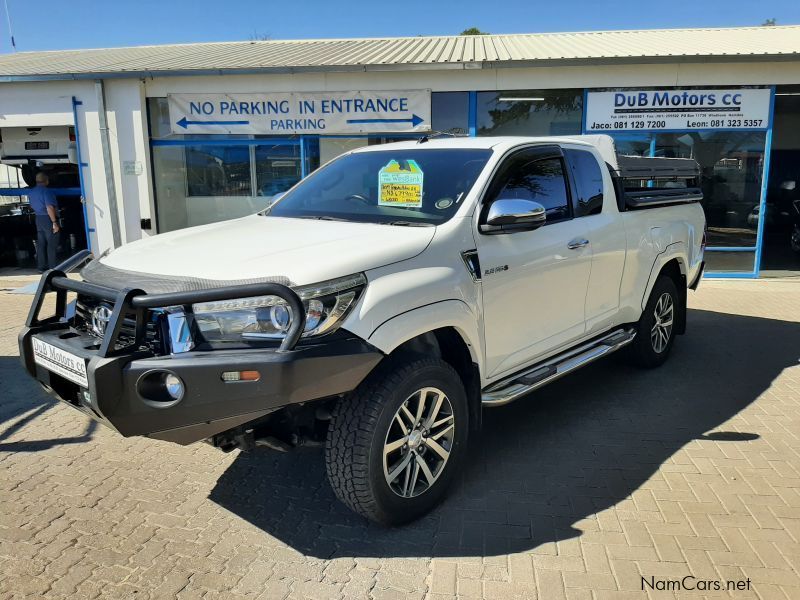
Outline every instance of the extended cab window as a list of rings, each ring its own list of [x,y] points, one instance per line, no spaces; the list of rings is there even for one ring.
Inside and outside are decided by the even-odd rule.
[[[603,203],[603,192],[604,186],[601,168],[593,153],[581,150],[565,149],[565,155],[573,176],[576,188],[576,216],[584,216],[598,214],[602,211]]]
[[[539,203],[545,207],[548,222],[550,222],[569,217],[569,200],[562,158],[554,157],[541,157],[536,150],[531,152],[523,151],[508,160],[512,162],[501,174],[496,193],[492,195],[491,202],[500,199],[518,199],[531,200]]]

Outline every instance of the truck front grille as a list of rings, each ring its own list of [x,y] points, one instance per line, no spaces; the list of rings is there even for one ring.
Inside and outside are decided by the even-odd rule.
[[[99,339],[104,337],[94,329],[92,322],[95,310],[102,305],[106,306],[111,311],[112,305],[90,296],[78,295],[73,326],[77,329],[88,332]],[[149,311],[147,320],[145,337],[140,347],[148,349],[156,355],[167,354],[164,344],[164,336],[162,332],[162,322],[161,315],[154,311]],[[135,341],[135,319],[125,318],[116,344],[117,348],[129,346]]]

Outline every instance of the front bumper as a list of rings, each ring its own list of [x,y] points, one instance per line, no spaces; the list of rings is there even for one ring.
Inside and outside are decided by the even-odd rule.
[[[43,277],[25,328],[19,334],[20,357],[25,368],[53,396],[126,436],[143,436],[189,444],[254,420],[287,405],[338,395],[354,389],[384,356],[381,352],[359,338],[342,336],[330,341],[293,347],[203,351],[157,356],[142,348],[118,349],[106,338],[99,344],[97,338],[74,328],[58,312],[66,307],[60,292],[66,288],[85,287],[81,281],[69,280],[50,271]],[[34,360],[33,337],[86,361],[87,389],[39,364]],[[167,371],[180,377],[186,387],[183,396],[178,402],[160,403],[142,396],[139,383],[143,376],[153,371]],[[60,293],[55,316],[44,320],[38,319],[43,297],[49,290]],[[261,373],[258,381],[224,382],[221,375],[224,371],[252,371]],[[113,314],[124,316],[127,307],[119,305],[143,294],[120,292]],[[113,318],[107,329],[113,335]],[[231,288],[231,295],[242,291]]]

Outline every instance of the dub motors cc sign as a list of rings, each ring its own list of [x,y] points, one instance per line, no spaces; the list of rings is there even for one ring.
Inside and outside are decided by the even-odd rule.
[[[743,130],[766,130],[769,125],[770,101],[771,93],[770,89],[730,89],[674,90],[631,90],[608,92],[587,92],[584,132],[635,131],[680,131],[704,129]]]

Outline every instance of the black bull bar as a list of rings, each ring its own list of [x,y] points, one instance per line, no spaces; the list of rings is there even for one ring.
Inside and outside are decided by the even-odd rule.
[[[19,335],[21,359],[27,371],[43,385],[48,392],[90,417],[115,429],[124,436],[143,435],[184,444],[192,443],[259,418],[286,405],[342,394],[353,389],[383,357],[379,351],[356,337],[320,344],[297,345],[305,324],[305,310],[297,293],[285,285],[270,283],[244,284],[225,288],[158,294],[148,294],[139,289],[118,290],[88,282],[67,278],[66,273],[90,259],[92,255],[86,252],[75,256],[42,276],[24,328]],[[140,343],[146,338],[148,310],[197,303],[272,294],[285,300],[296,317],[279,347],[236,350],[195,351],[173,354],[155,353]],[[86,332],[74,328],[67,317],[67,295],[70,291],[89,296],[114,305],[102,341]],[[33,337],[85,360],[88,389],[69,382],[35,362]],[[172,372],[182,378],[188,390],[180,402],[158,406],[142,400],[137,385],[153,370]],[[239,385],[227,383],[219,378],[222,370],[258,370],[263,375],[256,383]],[[45,297],[51,292],[56,294],[56,313],[43,319],[40,315]],[[126,320],[126,334],[120,340],[120,330]],[[131,340],[131,322],[135,322],[135,340]]]
[[[113,307],[101,344],[96,354],[103,358],[129,353],[141,345],[145,339],[148,310],[153,309],[260,296],[276,296],[287,302],[294,317],[278,351],[285,352],[293,350],[302,334],[306,319],[305,310],[297,293],[287,286],[275,283],[263,283],[245,284],[221,288],[150,294],[140,289],[130,288],[119,290],[67,277],[66,273],[88,262],[92,257],[91,252],[85,249],[42,275],[26,321],[26,327],[43,331],[69,327],[66,321],[67,293],[74,292],[111,303]],[[122,347],[117,347],[124,320],[132,317],[135,321],[135,340]],[[44,318],[39,318],[44,300],[49,292],[56,292],[56,306],[54,315]]]

